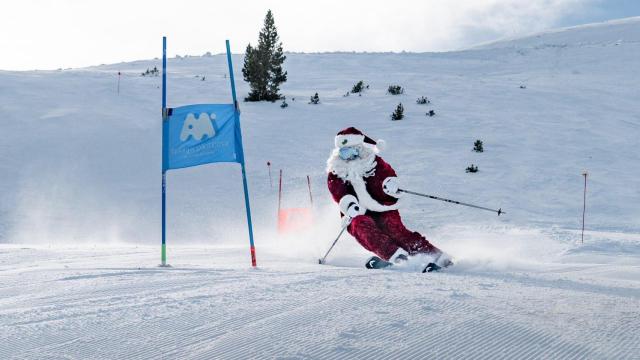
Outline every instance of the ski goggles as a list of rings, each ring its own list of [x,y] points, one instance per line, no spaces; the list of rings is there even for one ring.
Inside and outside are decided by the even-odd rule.
[[[339,149],[339,157],[343,160],[347,161],[352,160],[359,156],[359,152],[357,148],[353,147],[344,147]]]

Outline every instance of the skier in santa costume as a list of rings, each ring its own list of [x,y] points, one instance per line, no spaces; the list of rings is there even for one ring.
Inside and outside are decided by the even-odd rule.
[[[353,126],[339,132],[335,138],[335,147],[327,161],[328,187],[334,200],[338,203],[343,217],[343,225],[348,225],[348,232],[366,249],[374,253],[384,260],[390,261],[407,260],[406,254],[413,255],[424,253],[440,258],[442,251],[433,245],[420,233],[408,230],[403,224],[398,209],[398,199],[402,196],[394,169],[378,155],[384,144],[383,140],[374,141]],[[443,258],[444,266],[449,265],[450,260]]]

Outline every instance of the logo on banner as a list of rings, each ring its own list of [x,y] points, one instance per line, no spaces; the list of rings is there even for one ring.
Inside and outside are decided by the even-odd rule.
[[[216,115],[213,113],[210,115],[203,112],[196,118],[195,114],[191,113],[188,114],[184,122],[180,135],[180,140],[184,142],[191,138],[198,141],[202,141],[205,136],[212,139],[215,135],[215,130],[212,123],[216,119]]]
[[[239,162],[243,160],[237,155],[242,153],[241,143],[236,142],[237,126],[235,106],[231,104],[195,104],[171,109],[166,122],[166,131],[163,142],[166,149],[166,161],[162,164],[167,169],[176,169],[217,162]]]

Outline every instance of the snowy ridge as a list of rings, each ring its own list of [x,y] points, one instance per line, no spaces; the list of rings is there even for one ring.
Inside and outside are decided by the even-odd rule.
[[[559,46],[619,45],[623,42],[629,42],[636,43],[640,41],[640,17],[631,17],[629,18],[619,19],[598,23],[575,26],[551,30],[533,34],[528,36],[513,38],[508,38],[489,42],[475,46],[473,49],[523,48],[535,48]]]
[[[282,87],[290,107],[284,110],[276,103],[240,104],[256,235],[258,269],[250,269],[239,168],[233,164],[218,164],[169,173],[168,259],[173,268],[158,269],[160,217],[160,77],[140,77],[146,69],[161,65],[157,59],[63,71],[0,72],[0,123],[6,135],[0,143],[0,340],[0,359],[55,358],[230,358],[397,358],[640,359],[640,206],[638,135],[640,131],[638,96],[640,45],[638,18],[618,22],[564,30],[460,52],[429,54],[289,54],[285,65],[291,79]],[[325,188],[324,165],[337,131],[354,125],[372,137],[385,139],[389,148],[381,154],[398,172],[404,188],[507,210],[506,217],[406,196],[402,210],[405,222],[454,256],[456,266],[446,272],[424,276],[407,267],[391,271],[368,271],[362,266],[369,255],[348,235],[339,241],[324,267],[315,263],[339,231],[338,213]],[[169,105],[230,101],[224,55],[169,59]],[[271,161],[275,185],[279,168],[284,170],[284,207],[307,205],[306,176],[310,174],[315,207],[315,226],[307,232],[281,236],[275,233],[277,186],[270,186],[266,161]],[[583,170],[589,170],[586,243],[580,244]],[[371,85],[363,96],[342,96],[360,79]],[[406,119],[392,123],[388,117],[399,101],[404,104]],[[404,95],[388,96],[385,89],[394,83],[405,87]],[[485,152],[480,155],[471,151],[475,139],[483,139]],[[480,166],[477,175],[463,172],[470,163]],[[419,96],[430,97],[431,106],[414,104]],[[320,95],[320,105],[306,104],[315,91]],[[238,80],[242,58],[234,55]],[[239,94],[247,93],[247,85],[239,82]],[[424,116],[430,108],[437,112],[434,118]],[[117,72],[123,73],[117,95]]]

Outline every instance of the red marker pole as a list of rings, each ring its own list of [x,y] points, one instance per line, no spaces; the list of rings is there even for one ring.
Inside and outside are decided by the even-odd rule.
[[[117,89],[117,93],[119,96],[120,88],[120,84],[121,72],[118,72],[118,76]]]
[[[311,176],[307,175],[308,188],[309,192],[311,206],[313,206],[313,201],[310,182],[310,177]]]
[[[279,234],[282,231],[283,227],[283,223],[281,220],[281,210],[282,190],[282,175],[283,171],[284,170],[280,169],[279,176],[279,182],[278,203],[278,207],[276,221],[277,219],[277,229]]]
[[[583,245],[584,241],[584,233],[585,223],[586,203],[587,182],[588,171],[587,173],[586,169],[582,174],[583,177],[584,175],[584,183],[583,202],[583,206],[582,223],[582,227],[581,242]]]
[[[271,189],[273,186],[272,182],[271,169],[271,163],[268,161],[267,163],[269,175],[270,185]]]
[[[280,170],[279,179],[279,185],[278,204],[278,215],[279,215],[281,207],[282,189],[282,169]]]

